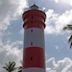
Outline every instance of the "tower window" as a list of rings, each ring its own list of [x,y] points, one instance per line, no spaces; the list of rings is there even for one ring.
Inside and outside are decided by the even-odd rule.
[[[33,45],[33,42],[31,42],[31,45]]]
[[[31,29],[31,32],[33,32],[33,29]]]
[[[31,62],[33,58],[32,59],[32,55],[30,58]]]

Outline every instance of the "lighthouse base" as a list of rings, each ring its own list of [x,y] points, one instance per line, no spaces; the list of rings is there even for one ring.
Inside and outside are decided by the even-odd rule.
[[[45,72],[45,69],[41,68],[26,68],[21,71],[23,72]]]

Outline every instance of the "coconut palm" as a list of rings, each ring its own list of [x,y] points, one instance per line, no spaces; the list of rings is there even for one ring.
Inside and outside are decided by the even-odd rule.
[[[72,25],[71,24],[66,26],[62,29],[64,30],[68,30],[72,31]],[[72,46],[72,36],[71,34],[68,41],[70,44],[70,49]]]
[[[68,25],[64,27],[63,30],[72,30],[72,25]]]
[[[20,64],[21,62],[21,66],[18,67],[18,72],[22,72],[23,66],[22,68],[23,61],[21,59]]]
[[[12,62],[6,63],[4,67],[3,67],[6,71],[11,72],[17,69],[16,64],[14,61]]]
[[[21,65],[18,69],[18,72],[22,72],[22,68]]]

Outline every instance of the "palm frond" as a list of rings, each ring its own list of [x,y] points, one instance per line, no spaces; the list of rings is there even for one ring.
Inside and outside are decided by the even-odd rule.
[[[9,72],[11,72],[17,69],[15,66],[16,66],[16,64],[13,60],[13,62],[6,63],[4,67],[3,68]]]
[[[18,69],[18,72],[22,72],[22,67],[21,65]]]
[[[72,43],[72,35],[71,35],[68,41],[71,43]]]
[[[72,24],[69,24],[62,29],[64,30],[68,30],[72,31]],[[70,39],[69,37],[68,41],[70,44],[70,49],[72,46],[72,35],[70,35]]]
[[[68,41],[70,44],[70,49],[72,46],[72,35],[71,35]]]
[[[10,67],[13,71],[14,69],[16,64],[17,63],[13,62],[10,64]]]
[[[64,27],[63,30],[72,30],[72,25],[68,25]]]
[[[72,47],[72,43],[70,43],[70,49]]]
[[[8,68],[7,67],[3,67],[4,69],[8,71]]]

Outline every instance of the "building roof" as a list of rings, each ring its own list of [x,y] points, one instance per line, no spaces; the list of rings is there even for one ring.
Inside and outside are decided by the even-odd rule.
[[[34,4],[29,8],[34,9],[38,9],[39,7],[35,4]]]

